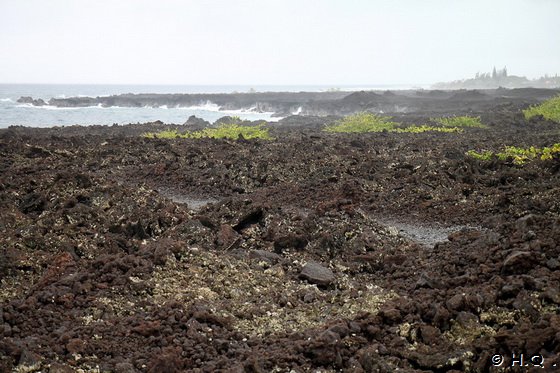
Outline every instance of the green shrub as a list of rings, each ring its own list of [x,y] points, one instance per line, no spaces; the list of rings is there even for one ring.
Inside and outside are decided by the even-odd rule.
[[[483,151],[479,153],[473,150],[469,150],[466,154],[471,157],[475,159],[486,161],[491,160],[494,154],[492,151]]]
[[[491,151],[484,151],[480,153],[470,149],[466,154],[471,157],[480,160],[487,161],[491,159],[495,156],[500,160],[506,160],[511,159],[516,165],[522,165],[531,160],[551,160],[556,155],[560,156],[560,142],[549,147],[537,148],[532,146],[528,148],[523,148],[512,146],[506,146],[502,152],[495,153]]]
[[[152,132],[148,132],[143,134],[144,137],[151,138],[159,138],[166,139],[179,138],[183,137],[183,134],[181,134],[176,130],[178,129],[175,129],[171,130],[164,130],[156,133]]]
[[[191,133],[191,137],[196,138],[201,138],[205,137],[210,138],[219,138],[238,139],[240,135],[247,139],[265,139],[269,140],[272,139],[267,128],[263,128],[263,125],[255,126],[247,126],[233,123],[231,124],[227,124],[221,125],[216,128],[206,128],[201,131]]]
[[[220,138],[237,139],[241,136],[246,139],[262,139],[271,140],[272,138],[269,133],[269,130],[262,125],[254,126],[248,126],[235,123],[230,123],[228,124],[222,124],[215,128],[208,128],[198,131],[180,133],[176,130],[166,130],[155,133],[147,133],[143,134],[144,137],[151,138],[171,139],[172,138],[191,138],[195,139],[206,138]]]
[[[529,119],[533,117],[538,115],[542,115],[546,119],[557,122],[560,122],[560,95],[545,101],[539,105],[532,106],[522,111],[526,119]]]
[[[416,125],[403,128],[397,127],[398,123],[391,121],[391,117],[365,112],[347,116],[331,125],[325,127],[325,131],[329,132],[346,133],[360,133],[389,131],[387,132],[406,133],[439,132],[448,133],[459,133],[464,131],[463,127],[472,127],[485,128],[486,126],[481,123],[479,117],[470,117],[466,116],[430,119],[439,126],[423,125]]]
[[[552,160],[554,155],[560,155],[560,143],[557,143],[552,146],[543,148],[539,158],[542,160]]]
[[[460,116],[455,116],[451,117],[433,118],[430,120],[445,127],[462,127],[483,128],[487,127],[481,122],[480,117]]]
[[[326,127],[325,131],[329,132],[344,133],[359,133],[376,132],[389,131],[395,128],[396,123],[391,121],[391,117],[383,116],[370,113],[364,112],[347,116],[331,125]]]
[[[418,126],[412,126],[404,128],[397,128],[392,130],[392,132],[403,133],[413,133],[434,132],[455,133],[459,133],[465,131],[461,128],[455,127],[439,127],[424,125]]]

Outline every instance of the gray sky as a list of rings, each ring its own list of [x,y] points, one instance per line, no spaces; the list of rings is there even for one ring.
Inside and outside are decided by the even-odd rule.
[[[226,84],[322,84],[326,85],[363,84],[421,84],[471,77],[476,73],[507,66],[510,73],[533,78],[545,74],[560,73],[560,0],[198,0],[0,0],[0,83]]]

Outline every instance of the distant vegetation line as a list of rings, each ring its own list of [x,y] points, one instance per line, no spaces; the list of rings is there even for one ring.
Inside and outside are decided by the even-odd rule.
[[[530,87],[537,88],[560,88],[560,76],[557,74],[553,76],[545,75],[539,78],[531,80],[523,76],[509,75],[506,67],[498,71],[494,66],[492,73],[483,73],[477,72],[474,78],[453,81],[451,82],[443,82],[437,83],[432,86],[433,89],[494,89],[502,87],[505,88],[526,88]]]

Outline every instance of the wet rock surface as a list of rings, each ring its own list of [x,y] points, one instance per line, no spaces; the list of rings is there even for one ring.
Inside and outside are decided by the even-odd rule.
[[[25,371],[206,372],[294,372],[336,371],[351,372],[490,371],[492,355],[535,354],[543,356],[547,369],[559,363],[560,343],[560,256],[560,158],[518,166],[506,161],[483,163],[463,156],[468,149],[498,148],[505,144],[540,147],[560,142],[559,126],[540,120],[526,122],[504,107],[483,114],[492,125],[488,130],[468,130],[462,134],[399,134],[333,135],[293,122],[288,126],[274,125],[274,141],[163,139],[147,139],[137,136],[143,131],[165,127],[162,123],[112,127],[79,127],[40,129],[13,127],[0,132],[0,371]],[[427,244],[396,227],[395,222],[418,230],[435,227],[445,234]]]

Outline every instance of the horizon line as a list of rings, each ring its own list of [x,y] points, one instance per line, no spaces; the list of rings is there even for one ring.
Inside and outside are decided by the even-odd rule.
[[[252,83],[229,83],[225,84],[213,83],[206,83],[202,84],[198,83],[85,83],[81,82],[77,83],[64,83],[42,82],[0,82],[0,85],[126,85],[149,86],[213,86],[217,87],[224,86],[253,86],[257,87],[270,86],[289,86],[293,87],[302,86],[316,86],[336,88],[340,86],[351,86],[355,87],[360,86],[424,86],[435,83],[340,83],[336,84],[322,83],[290,83],[286,84],[266,83],[250,84]]]

